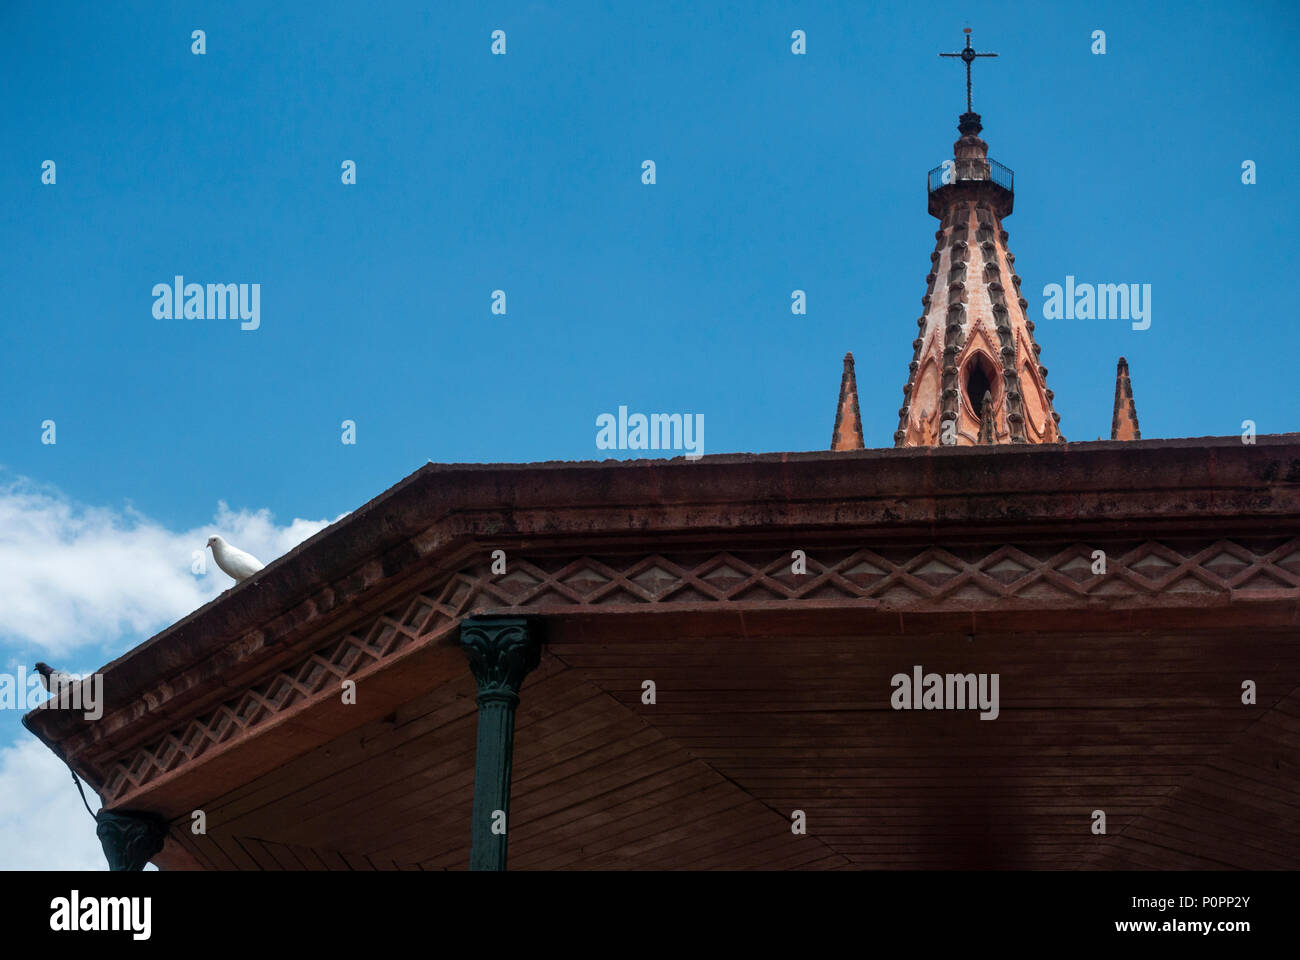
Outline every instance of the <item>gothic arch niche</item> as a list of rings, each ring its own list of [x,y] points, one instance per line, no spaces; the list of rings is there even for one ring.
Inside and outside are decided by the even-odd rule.
[[[974,350],[963,365],[960,380],[962,392],[967,411],[977,424],[981,421],[983,399],[985,392],[991,393],[995,407],[1001,403],[1002,393],[1000,376],[990,357],[983,350]]]
[[[912,430],[914,439],[925,436],[927,428],[925,421],[928,416],[935,414],[939,411],[940,377],[938,367],[932,357],[925,361],[917,380],[917,385],[912,394]]]
[[[1046,438],[1048,430],[1048,419],[1049,415],[1043,392],[1043,387],[1036,372],[1031,367],[1028,361],[1023,361],[1020,370],[1020,379],[1022,395],[1022,405],[1028,426],[1033,433],[1035,441],[1040,441]]]

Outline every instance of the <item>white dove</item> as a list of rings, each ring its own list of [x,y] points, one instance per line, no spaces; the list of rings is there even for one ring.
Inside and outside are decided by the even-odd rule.
[[[265,565],[249,554],[228,544],[219,536],[214,535],[208,539],[207,544],[212,550],[216,564],[220,569],[238,582],[246,579],[262,569]]]

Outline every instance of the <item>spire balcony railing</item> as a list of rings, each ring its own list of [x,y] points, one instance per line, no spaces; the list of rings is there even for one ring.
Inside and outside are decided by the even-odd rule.
[[[1014,175],[1013,171],[994,160],[983,158],[956,158],[930,170],[928,176],[928,194],[933,193],[944,186],[967,181],[989,181],[1014,193]]]

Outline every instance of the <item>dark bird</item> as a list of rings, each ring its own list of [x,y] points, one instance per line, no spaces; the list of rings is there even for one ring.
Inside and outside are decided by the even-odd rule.
[[[34,669],[40,674],[42,684],[47,691],[53,692],[53,687],[62,685],[72,679],[70,675],[63,671],[53,669],[47,664],[43,662],[37,662]]]

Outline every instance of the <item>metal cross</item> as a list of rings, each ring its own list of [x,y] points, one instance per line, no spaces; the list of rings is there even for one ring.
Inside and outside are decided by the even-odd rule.
[[[966,70],[967,112],[973,112],[971,89],[971,65],[976,57],[997,57],[998,53],[977,52],[972,48],[970,40],[971,29],[967,26],[964,30],[966,42],[964,49],[956,53],[940,53],[940,57],[960,57],[965,64]]]

